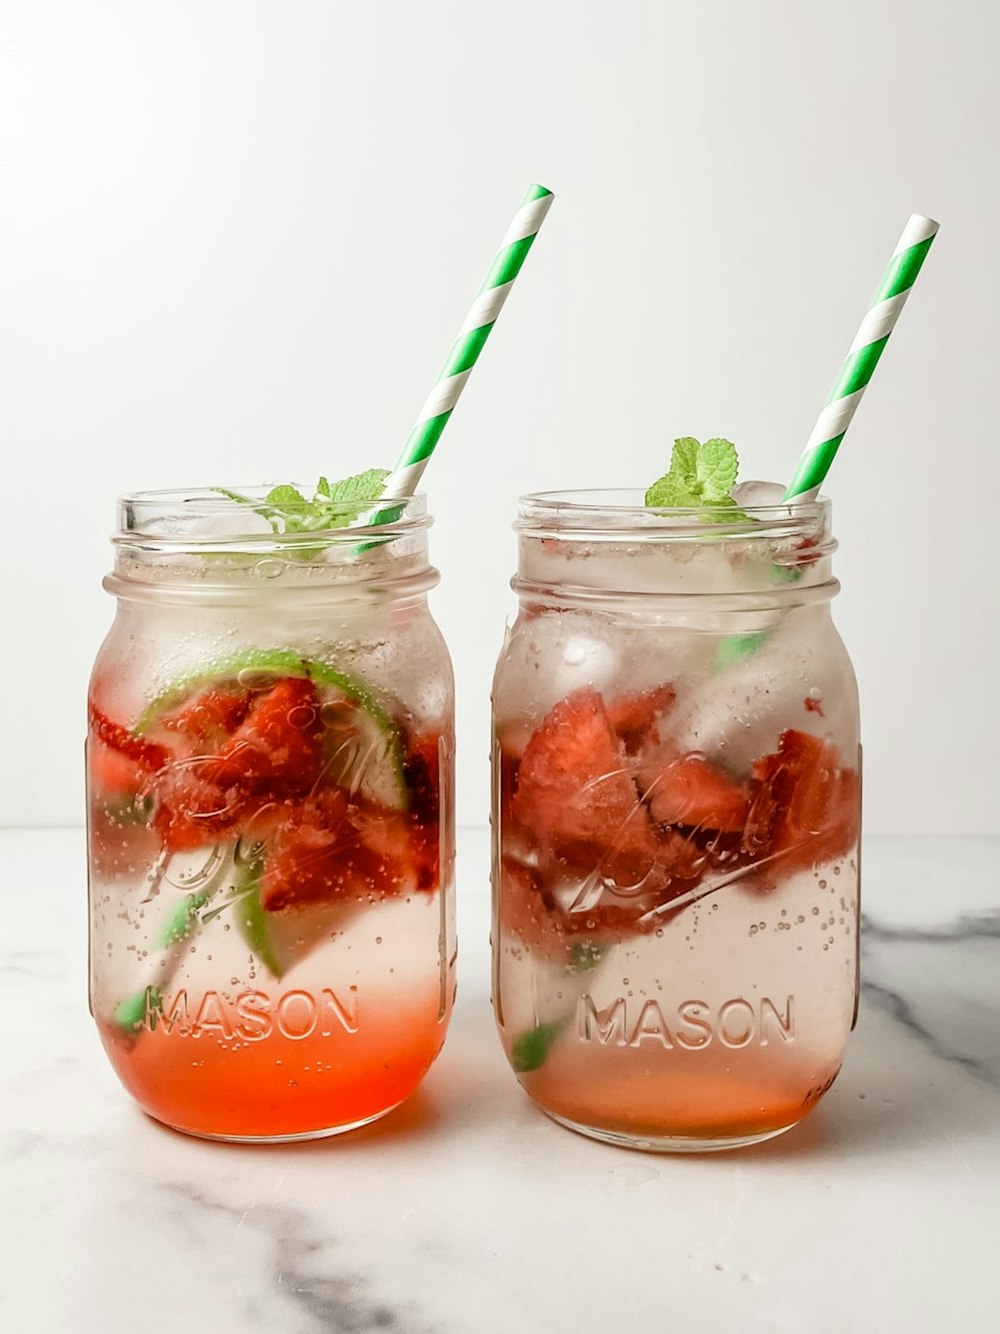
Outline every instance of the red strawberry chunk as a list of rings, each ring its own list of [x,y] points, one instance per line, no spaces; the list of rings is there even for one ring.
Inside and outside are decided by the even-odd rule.
[[[645,744],[658,744],[660,740],[658,727],[659,721],[672,707],[676,698],[676,691],[672,685],[666,684],[641,693],[620,697],[607,706],[609,721],[623,744],[628,755],[636,755]]]
[[[87,748],[87,765],[90,790],[92,795],[103,799],[134,796],[149,776],[149,771],[130,757],[94,739],[89,742]]]
[[[649,765],[643,771],[644,794],[654,820],[662,824],[679,825],[723,832],[737,832],[743,829],[749,809],[749,798],[746,789],[735,782],[701,756],[689,754],[676,758],[663,766]]]
[[[404,815],[366,802],[364,809],[349,806],[346,795],[337,788],[325,788],[295,807],[277,829],[266,853],[262,887],[262,903],[266,910],[273,911],[339,898],[371,899],[399,893],[410,883],[406,866],[407,829]]]
[[[216,780],[209,771],[211,759],[195,759],[173,763],[157,775],[150,789],[155,800],[153,823],[160,834],[162,845],[169,852],[185,851],[215,842],[234,833],[251,808],[260,802],[235,784],[224,785]]]
[[[213,686],[201,691],[161,718],[160,726],[167,731],[177,734],[190,748],[192,753],[213,750],[233,734],[246,718],[251,706],[251,695],[246,691]]]
[[[840,766],[837,750],[825,741],[794,729],[788,729],[781,736],[778,751],[754,761],[754,776],[766,791],[773,807],[770,824],[770,851],[781,853],[783,865],[814,865],[845,854],[858,838],[860,818],[860,783],[857,771]]]
[[[642,879],[656,858],[656,836],[648,813],[625,766],[621,745],[610,723],[600,694],[588,686],[571,694],[553,708],[530,738],[521,761],[510,813],[515,824],[531,835],[538,848],[551,852],[577,869],[597,865],[617,884],[633,884]]]
[[[87,702],[91,735],[108,747],[127,757],[149,773],[159,769],[170,759],[170,754],[164,747],[137,735],[121,724],[115,722],[98,707],[92,698]]]
[[[319,698],[315,686],[305,678],[286,677],[253,699],[245,720],[206,765],[205,777],[225,788],[236,786],[277,797],[308,792],[319,776],[321,766],[323,725],[320,717]]]
[[[437,889],[440,879],[441,819],[453,819],[452,809],[442,810],[441,791],[440,737],[435,733],[409,739],[407,744],[404,771],[409,803],[409,852],[417,877],[417,888],[426,891]]]

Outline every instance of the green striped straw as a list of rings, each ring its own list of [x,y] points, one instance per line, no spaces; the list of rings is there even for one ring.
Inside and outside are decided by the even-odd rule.
[[[864,393],[939,227],[936,221],[914,213],[906,225],[870,307],[853,342],[832,390],[801,455],[794,477],[788,486],[783,499],[813,500],[817,494]]]
[[[528,189],[510,225],[485,279],[460,329],[443,369],[419,413],[382,494],[387,498],[411,496],[465,386],[471,372],[494,325],[554,198],[552,191],[534,183]],[[391,508],[373,517],[372,522],[387,522],[394,514]]]

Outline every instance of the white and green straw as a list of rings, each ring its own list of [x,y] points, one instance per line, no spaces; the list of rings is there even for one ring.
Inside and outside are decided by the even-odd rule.
[[[533,184],[529,188],[505,235],[486,277],[461,327],[444,366],[422,408],[385,486],[384,498],[411,497],[446,425],[552,203],[555,195],[544,186]]]
[[[869,309],[853,342],[832,390],[801,455],[795,474],[785,491],[784,500],[814,500],[826,476],[919,272],[939,226],[935,220],[914,213],[907,223]]]

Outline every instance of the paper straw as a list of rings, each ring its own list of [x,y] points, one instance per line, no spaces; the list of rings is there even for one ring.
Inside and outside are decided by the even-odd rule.
[[[383,498],[404,498],[412,495],[501,310],[554,198],[553,192],[534,183],[527,190],[452,347],[444,367],[419,413],[384,489]],[[388,506],[369,516],[368,522],[374,524],[390,522],[399,514],[398,510]]]
[[[853,342],[832,390],[801,455],[794,477],[788,486],[783,499],[813,500],[817,494],[864,393],[939,227],[936,221],[914,213],[906,225],[870,307]]]

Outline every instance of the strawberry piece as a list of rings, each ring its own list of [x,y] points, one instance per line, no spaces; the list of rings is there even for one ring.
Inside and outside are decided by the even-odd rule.
[[[119,751],[110,748],[98,740],[92,739],[87,744],[87,765],[88,779],[91,795],[106,799],[110,798],[134,796],[148,777],[149,771],[133,759]]]
[[[147,772],[153,772],[163,767],[171,757],[165,747],[138,736],[126,727],[114,721],[100,709],[92,698],[87,702],[91,735],[95,737],[107,747],[127,757]]]
[[[250,810],[259,803],[237,785],[219,783],[210,772],[211,759],[195,759],[175,763],[161,771],[154,780],[151,791],[155,801],[153,824],[159,832],[163,848],[169,852],[190,850],[232,835]]]
[[[251,706],[251,695],[246,691],[213,686],[199,692],[159,720],[159,727],[176,734],[189,746],[191,753],[214,750],[233,734],[246,718]]]
[[[166,851],[174,852],[195,848],[234,834],[265,805],[306,794],[320,774],[322,726],[315,687],[305,678],[284,678],[249,702],[244,720],[213,755],[180,759],[159,773],[153,790],[156,802],[154,822]],[[220,694],[199,715],[196,701],[185,717],[193,727],[210,729],[237,716],[235,701]]]
[[[659,744],[660,738],[658,727],[659,719],[671,710],[676,698],[676,691],[672,685],[666,684],[641,693],[620,697],[607,706],[608,718],[630,757],[637,754],[644,744]]]
[[[441,804],[440,737],[436,734],[428,734],[408,740],[403,768],[408,793],[410,846],[409,851],[417,877],[417,888],[424,891],[434,891],[440,882]],[[451,820],[453,812],[449,808],[445,817]]]
[[[263,907],[270,912],[334,899],[351,898],[368,900],[401,892],[409,882],[406,863],[407,829],[404,815],[366,802],[359,808],[349,807],[346,795],[337,788],[325,788],[293,808],[276,831],[266,854],[261,893]]]
[[[245,720],[207,763],[203,777],[225,788],[239,786],[245,790],[277,797],[307,793],[319,776],[321,766],[323,725],[320,717],[318,693],[313,683],[304,678],[286,677],[253,699]]]
[[[615,883],[631,886],[644,878],[656,858],[656,837],[647,809],[639,802],[637,790],[624,764],[621,745],[612,727],[599,692],[584,686],[555,706],[532,735],[521,759],[516,790],[511,802],[511,820],[532,837],[538,848],[555,854],[573,868],[599,867]]]
[[[538,955],[557,957],[567,949],[567,934],[574,923],[572,918],[558,910],[551,896],[545,890],[542,878],[528,866],[513,857],[505,856],[501,859],[498,913],[500,930],[515,935]]]
[[[770,850],[782,854],[782,865],[807,866],[815,865],[845,854],[858,838],[860,819],[860,785],[858,771],[841,767],[836,749],[825,741],[795,729],[788,729],[781,735],[778,751],[754,761],[753,772],[773,805],[770,823]]]
[[[643,772],[645,796],[654,820],[660,824],[679,825],[729,833],[742,830],[749,810],[749,798],[745,788],[737,784],[702,757],[688,754],[675,759],[664,766],[647,766]]]

